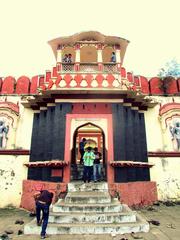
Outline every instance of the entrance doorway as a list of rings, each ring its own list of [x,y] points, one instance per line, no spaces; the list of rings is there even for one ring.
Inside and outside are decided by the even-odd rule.
[[[105,135],[103,130],[98,126],[91,122],[88,122],[76,128],[74,132],[73,139],[73,143],[71,155],[71,181],[78,180],[82,180],[83,178],[83,164],[80,163],[81,153],[80,155],[79,145],[80,141],[84,138],[86,139],[85,149],[89,146],[93,148],[97,147],[99,152],[101,152],[102,156],[101,165],[101,172],[102,180],[106,181],[107,177],[106,162],[107,155],[107,151],[105,147]]]

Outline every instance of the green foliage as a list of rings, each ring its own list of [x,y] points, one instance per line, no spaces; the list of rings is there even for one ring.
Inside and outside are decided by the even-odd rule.
[[[179,78],[180,76],[180,64],[174,59],[170,60],[172,61],[167,62],[163,68],[161,68],[158,74],[158,76],[162,81],[159,87],[164,93],[166,95],[167,93],[167,89],[168,91],[169,86],[173,80],[175,78]]]
[[[171,61],[167,62],[163,68],[161,68],[158,74],[158,78],[159,76],[162,80],[163,79],[167,77],[173,77],[177,78],[180,77],[180,64],[175,60],[177,59],[172,59]]]

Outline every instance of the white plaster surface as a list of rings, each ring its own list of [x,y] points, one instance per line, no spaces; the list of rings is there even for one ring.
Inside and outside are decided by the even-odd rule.
[[[152,157],[154,158],[149,158],[149,161],[154,164],[150,171],[152,181],[156,181],[157,185],[158,195],[158,200],[176,200],[180,199],[180,159],[178,158],[156,158]]]
[[[0,193],[1,191],[0,198],[0,208],[10,205],[12,205],[17,207],[21,206],[20,205],[22,190],[22,181],[27,178],[27,168],[23,164],[28,161],[29,156],[24,155],[24,156],[1,155],[0,155]]]

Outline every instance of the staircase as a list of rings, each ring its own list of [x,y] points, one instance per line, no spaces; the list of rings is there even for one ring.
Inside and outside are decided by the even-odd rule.
[[[48,228],[47,229],[47,234],[108,234],[112,233],[117,234],[121,234],[135,232],[149,232],[149,224],[140,216],[136,212],[131,210],[127,205],[121,203],[115,198],[111,198],[108,191],[108,186],[106,182],[98,183],[83,183],[78,182],[74,183],[68,183],[68,193],[65,199],[60,199],[57,203],[53,205],[50,212]],[[36,226],[36,220],[34,219],[33,221],[25,225],[24,232],[26,234],[40,234],[41,227]]]

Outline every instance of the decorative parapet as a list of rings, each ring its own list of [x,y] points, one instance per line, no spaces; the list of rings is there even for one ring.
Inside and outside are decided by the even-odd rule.
[[[162,129],[165,130],[166,130],[169,124],[170,127],[170,125],[174,125],[175,122],[179,121],[180,117],[180,103],[176,103],[174,102],[172,103],[168,103],[161,106],[159,110],[159,119],[162,125]],[[170,123],[171,121],[171,124]]]
[[[19,115],[19,105],[15,104],[14,103],[5,101],[6,102],[0,102],[0,109],[8,109],[12,111],[17,115]]]
[[[58,160],[54,160],[52,161],[40,161],[25,163],[24,165],[27,167],[34,167],[32,168],[41,167],[54,167],[52,168],[60,167],[64,167],[68,165],[69,163],[62,160],[56,161]]]
[[[168,103],[161,106],[159,110],[159,114],[161,117],[164,113],[165,114],[170,111],[180,111],[180,103],[176,103],[175,102],[171,103]]]
[[[142,162],[126,161],[114,161],[110,162],[110,165],[113,167],[139,167],[143,168],[141,167],[152,168],[150,167],[154,166],[154,164],[146,162]]]
[[[75,71],[66,72],[58,69],[58,66],[53,67],[51,71],[46,71],[46,75],[38,75],[31,78],[31,79],[25,76],[20,76],[17,80],[13,77],[0,78],[0,94],[5,96],[10,95],[34,95],[36,96],[40,94],[42,90],[52,89],[52,90],[56,89],[59,90],[63,88],[74,89],[81,88],[82,90],[88,88],[95,89],[93,88],[113,89],[126,90],[129,95],[129,90],[135,92],[135,93],[139,92],[145,96],[157,95],[163,96],[163,91],[159,89],[160,83],[159,85],[160,79],[156,77],[147,79],[146,77],[140,76],[135,76],[131,73],[126,73],[126,69],[121,67],[122,72],[118,70],[118,72],[112,70],[118,66],[113,63],[107,63],[107,65],[104,63],[105,70],[102,69],[95,72],[87,72],[89,71],[80,72],[79,69],[74,69]],[[173,89],[171,85],[171,91],[168,89],[167,94],[179,96],[180,90],[180,79],[174,79],[173,83],[179,87],[174,88]],[[92,63],[91,66],[95,66]],[[82,63],[85,65],[87,63]]]

